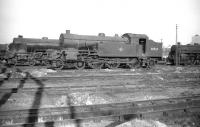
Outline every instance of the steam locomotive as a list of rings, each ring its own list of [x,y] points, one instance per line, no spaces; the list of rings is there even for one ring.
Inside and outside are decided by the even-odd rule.
[[[153,41],[149,39],[147,35],[143,34],[135,34],[127,33],[119,37],[118,35],[112,36],[107,36],[103,33],[101,33],[97,36],[71,34],[69,30],[66,30],[66,33],[61,33],[59,40],[53,39],[44,38],[40,39],[24,38],[20,35],[18,38],[14,38],[12,43],[8,46],[11,55],[7,59],[8,63],[16,65],[21,64],[26,64],[31,66],[36,65],[44,65],[58,69],[62,69],[64,67],[74,67],[78,69],[82,69],[86,66],[95,69],[99,69],[105,67],[113,69],[123,65],[130,68],[139,67],[139,66],[148,67],[154,65],[158,61],[162,59],[162,43],[158,43]]]
[[[60,46],[64,48],[70,48],[77,49],[78,53],[77,57],[78,61],[75,63],[77,68],[81,68],[85,66],[84,64],[86,64],[90,67],[95,69],[99,69],[105,66],[112,69],[117,68],[121,65],[125,65],[131,68],[139,66],[145,66],[152,65],[158,60],[162,58],[162,45],[161,43],[157,43],[151,40],[149,40],[148,36],[147,36],[143,34],[135,34],[127,33],[125,34],[120,37],[116,35],[113,37],[109,36],[105,36],[105,34],[101,33],[97,36],[92,36],[80,35],[70,34],[70,30],[67,30],[66,33],[60,35]]]
[[[19,35],[18,38],[14,38],[12,43],[8,45],[8,49],[9,49],[7,54],[10,54],[8,55],[7,56],[7,62],[8,64],[17,65],[30,65],[28,66],[40,65],[44,64],[45,60],[45,57],[47,57],[47,53],[46,52],[50,49],[58,50],[59,48],[59,40],[53,39],[49,39],[45,37],[41,38],[43,39],[29,38],[23,38],[23,36]]]
[[[170,51],[169,53],[168,60],[171,64],[176,65],[174,64],[181,65],[200,65],[200,45],[198,44],[190,45],[192,44],[184,45],[180,45],[180,43],[177,44],[179,45],[174,45],[172,46]]]
[[[5,58],[7,51],[7,44],[0,44],[0,62],[2,62],[7,58]]]

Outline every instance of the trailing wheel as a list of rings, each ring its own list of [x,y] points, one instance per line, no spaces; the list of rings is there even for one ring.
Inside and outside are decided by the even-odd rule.
[[[76,69],[80,70],[85,68],[85,62],[83,61],[78,61],[74,63],[76,68]]]
[[[115,69],[119,67],[120,63],[113,62],[110,62],[106,63],[106,66],[110,69]]]
[[[140,61],[139,63],[138,59],[135,58],[133,59],[128,63],[127,64],[128,67],[131,68],[138,68],[140,65]]]

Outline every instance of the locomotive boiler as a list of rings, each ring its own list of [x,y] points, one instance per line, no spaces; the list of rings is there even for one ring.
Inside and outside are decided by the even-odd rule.
[[[94,48],[97,48],[98,44],[98,43],[115,42],[125,42],[127,41],[126,38],[123,38],[119,37],[116,35],[113,37],[109,36],[105,36],[105,34],[100,32],[98,36],[85,35],[81,35],[71,34],[69,30],[66,30],[66,33],[62,33],[59,38],[61,47],[68,48],[73,48],[81,50],[82,49],[87,49],[94,50]]]
[[[61,48],[59,46],[59,40],[57,39],[49,39],[46,37],[41,38],[43,39],[35,38],[22,38],[24,37],[19,35],[18,38],[14,38],[12,43],[9,46],[9,50],[15,52],[34,52],[45,51],[47,49],[57,49]]]
[[[162,45],[161,43],[157,43],[149,39],[147,35],[141,34],[135,34],[127,33],[123,35],[121,36],[123,37],[116,36],[110,37],[112,36],[105,36],[105,34],[101,33],[97,36],[79,35],[73,34],[72,35],[68,29],[65,33],[60,35],[60,44],[62,48],[73,48],[78,50],[78,54],[77,56],[78,62],[76,62],[76,66],[82,68],[86,65],[85,64],[92,68],[99,69],[106,66],[106,67],[111,68],[117,68],[121,65],[125,65],[131,68],[136,67],[141,65],[145,66],[152,65],[158,60],[162,58]]]
[[[184,45],[180,45],[180,43],[177,44],[179,45],[174,45],[172,46],[168,56],[168,60],[171,64],[176,65],[174,64],[183,65],[200,65],[200,45],[198,44],[190,45],[192,44]]]

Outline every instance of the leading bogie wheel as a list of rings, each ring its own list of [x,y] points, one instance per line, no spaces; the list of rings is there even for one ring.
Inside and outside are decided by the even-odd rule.
[[[130,68],[138,68],[140,66],[140,62],[136,59],[132,59],[128,64],[127,62],[127,66]]]
[[[58,59],[54,61],[55,63],[55,68],[56,70],[60,70],[63,69],[64,65],[64,62],[62,60]]]

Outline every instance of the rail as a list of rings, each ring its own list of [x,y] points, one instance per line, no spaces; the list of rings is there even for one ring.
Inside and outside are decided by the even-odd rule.
[[[72,120],[79,121],[87,119],[100,119],[106,117],[111,118],[116,117],[122,119],[127,119],[125,118],[129,116],[132,117],[141,117],[146,114],[152,113],[159,113],[158,112],[166,115],[166,112],[171,111],[176,111],[181,110],[185,112],[188,110],[193,109],[200,111],[200,96],[193,96],[189,97],[173,98],[155,100],[141,101],[122,103],[103,104],[99,105],[92,105],[76,106],[62,107],[48,108],[32,109],[16,110],[4,111],[0,111],[0,126],[4,126],[6,127],[13,126],[17,126],[32,125],[56,122],[61,122],[66,120],[68,121]],[[9,121],[13,121],[8,125]],[[29,119],[28,123],[27,119]],[[42,122],[40,121],[42,118]]]

